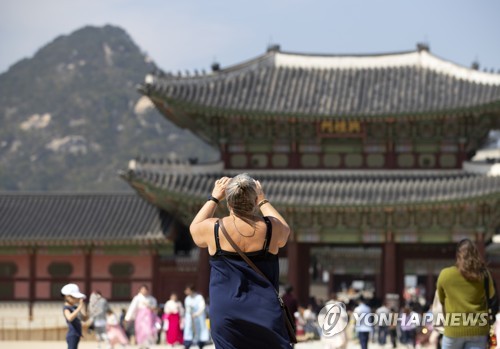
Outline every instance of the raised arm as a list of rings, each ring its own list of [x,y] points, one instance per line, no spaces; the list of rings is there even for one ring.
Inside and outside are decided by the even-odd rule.
[[[274,217],[278,221],[274,231],[276,231],[279,235],[278,241],[278,245],[280,248],[285,246],[289,237],[290,233],[290,228],[287,222],[282,216],[265,197],[262,187],[259,181],[256,181],[257,189],[257,203],[261,212],[265,216]]]
[[[86,314],[84,301],[85,300],[81,299],[79,300],[79,304],[76,309],[72,312],[68,309],[65,309],[64,312],[65,318],[70,322],[72,322],[78,315],[81,311],[83,317],[86,317]]]
[[[190,226],[190,232],[194,242],[199,247],[205,248],[208,247],[207,240],[207,232],[210,232],[213,222],[212,218],[219,202],[225,199],[225,188],[230,179],[227,177],[222,177],[215,182],[211,197],[202,207],[193,220]]]

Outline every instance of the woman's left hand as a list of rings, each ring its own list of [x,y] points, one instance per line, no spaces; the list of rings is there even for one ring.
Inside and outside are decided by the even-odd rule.
[[[259,203],[263,200],[265,199],[265,195],[261,185],[260,181],[257,180],[255,181],[256,185],[257,199],[257,203]]]
[[[222,177],[215,182],[214,188],[212,192],[212,196],[220,201],[224,200],[225,196],[225,191],[227,184],[231,179],[232,178],[226,177]]]

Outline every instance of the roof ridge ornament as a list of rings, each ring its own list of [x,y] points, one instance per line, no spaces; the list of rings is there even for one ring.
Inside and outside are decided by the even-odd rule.
[[[221,67],[220,69],[220,64],[216,61],[214,61],[211,66],[212,72],[216,72],[220,71]]]
[[[428,43],[420,42],[418,43],[417,44],[417,51],[420,52],[424,51],[429,52],[430,52],[430,45]]]
[[[268,53],[273,52],[280,52],[280,45],[278,44],[272,44],[270,43],[267,47],[267,51]]]

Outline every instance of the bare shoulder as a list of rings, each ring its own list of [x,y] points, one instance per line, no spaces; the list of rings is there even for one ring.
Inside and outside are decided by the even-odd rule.
[[[280,225],[281,227],[282,223],[279,220],[279,219],[273,216],[266,216],[271,222],[274,225],[272,226],[276,225]]]
[[[190,228],[190,232],[194,242],[199,247],[203,248],[207,247],[207,244],[210,240],[212,229],[211,229],[214,225],[217,222],[218,218],[209,218],[195,224],[191,224]]]
[[[288,239],[290,233],[290,229],[288,225],[283,224],[278,218],[272,216],[268,216],[268,217],[272,224],[273,234],[273,238],[277,243],[279,248],[284,247]]]
[[[279,231],[287,230],[289,229],[288,225],[283,224],[278,218],[271,216],[267,216],[271,222],[273,226],[273,232],[276,230],[281,230]]]

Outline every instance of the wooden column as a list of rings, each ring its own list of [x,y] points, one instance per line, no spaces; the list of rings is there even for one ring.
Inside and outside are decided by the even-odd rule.
[[[84,248],[84,258],[85,262],[84,269],[84,284],[85,292],[88,296],[93,291],[92,288],[91,282],[92,278],[92,248],[93,247],[89,246]]]
[[[198,265],[198,274],[197,278],[196,287],[199,293],[203,295],[205,298],[209,296],[209,286],[210,274],[209,255],[207,247],[200,249]]]
[[[289,160],[289,164],[288,168],[290,168],[295,169],[300,168],[300,156],[298,147],[297,134],[297,125],[295,117],[288,120],[289,124],[290,130],[290,147]]]
[[[288,266],[288,278],[289,284],[293,287],[295,296],[300,304],[307,305],[309,298],[309,290],[310,278],[309,274],[310,258],[310,247],[306,244],[300,243],[293,241],[289,241],[287,246]]]
[[[395,122],[394,118],[387,118],[386,121],[387,127],[388,125],[388,130],[389,136],[386,142],[386,163],[385,168],[388,168],[393,169],[397,167],[396,164],[395,143],[394,138],[395,140]]]
[[[479,252],[483,259],[486,260],[485,244],[484,240],[484,236],[483,232],[476,232],[476,245]]]
[[[383,246],[383,261],[382,265],[383,285],[383,293],[381,296],[385,299],[386,293],[394,293],[401,292],[401,290],[398,290],[398,281],[399,273],[398,275],[397,254],[396,245],[394,239],[394,234],[392,229],[393,209],[391,208],[385,208],[386,220],[386,237],[385,242]]]
[[[396,158],[394,141],[390,140],[386,142],[386,163],[385,168],[395,169],[397,167],[396,164]]]
[[[397,269],[396,246],[392,233],[388,231],[386,241],[383,246],[383,261],[382,265],[383,287],[383,294],[380,296],[384,298],[387,293],[398,293],[397,284],[397,275],[398,277]]]
[[[220,149],[221,159],[225,165],[225,168],[232,168],[230,161],[230,155],[228,152],[227,140],[223,142],[220,142]]]
[[[291,146],[291,150],[289,154],[289,168],[295,169],[300,168],[300,156],[297,143],[296,141],[292,141],[290,144]]]
[[[152,264],[152,294],[158,299],[167,299],[168,295],[162,294],[161,286],[160,273],[160,258],[158,252],[156,248],[152,248],[150,249]]]
[[[467,155],[465,147],[465,138],[463,137],[462,136],[459,140],[458,144],[459,148],[457,155],[458,159],[457,160],[457,166],[455,167],[459,168],[461,167],[463,162],[468,160],[467,157]]]
[[[29,251],[29,307],[29,319],[32,320],[33,318],[33,304],[36,298],[36,264],[37,248],[32,246]]]

